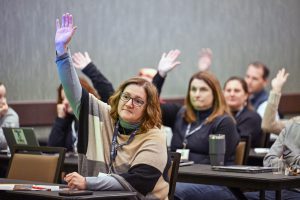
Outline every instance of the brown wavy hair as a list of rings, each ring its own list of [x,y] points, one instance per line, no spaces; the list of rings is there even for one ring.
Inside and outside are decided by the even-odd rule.
[[[114,121],[116,122],[119,118],[118,109],[119,100],[122,93],[128,85],[134,84],[143,87],[146,93],[147,97],[147,101],[145,111],[142,118],[141,125],[139,132],[140,133],[144,133],[148,131],[150,129],[156,127],[160,128],[161,126],[161,113],[160,104],[157,91],[155,86],[151,83],[143,78],[136,77],[128,80],[122,83],[112,96],[109,99],[109,104],[111,105],[111,109],[110,114]]]
[[[219,82],[217,78],[210,72],[203,71],[205,72],[200,72],[196,73],[191,77],[189,82],[187,94],[185,100],[186,111],[185,111],[184,115],[184,119],[189,123],[195,122],[196,120],[196,116],[194,112],[194,109],[191,103],[190,98],[191,82],[195,79],[203,80],[211,89],[213,94],[213,104],[212,106],[213,110],[211,115],[207,118],[206,123],[210,123],[211,122],[217,117],[224,114],[229,114],[230,116],[230,112],[225,100],[225,98]]]
[[[97,98],[100,99],[100,97],[97,92],[85,79],[81,78],[79,78],[80,83],[83,88],[88,92],[92,94]],[[61,83],[57,89],[57,104],[61,104],[63,100],[61,95],[61,91],[63,90],[62,84]]]

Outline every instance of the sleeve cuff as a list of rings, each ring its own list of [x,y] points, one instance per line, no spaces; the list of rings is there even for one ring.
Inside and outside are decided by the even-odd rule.
[[[94,62],[91,62],[85,66],[82,70],[82,72],[86,74],[94,67],[96,66],[92,63]]]
[[[124,189],[118,181],[113,177],[103,173],[99,173],[98,177],[86,177],[86,186],[88,190],[120,190],[120,191],[124,190]]]
[[[281,95],[280,93],[277,93],[273,91],[271,91],[269,95],[269,101],[268,99],[269,103],[270,103],[274,105],[277,105],[278,106],[280,101]]]
[[[63,60],[69,57],[70,57],[71,51],[70,53],[70,49],[68,49],[67,52],[66,52],[59,56],[57,56],[57,51],[56,54],[56,62],[59,62],[57,61]]]

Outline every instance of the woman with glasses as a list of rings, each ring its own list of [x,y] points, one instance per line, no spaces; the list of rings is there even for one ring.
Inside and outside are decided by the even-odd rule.
[[[124,82],[109,99],[109,105],[99,100],[94,96],[86,92],[80,85],[68,51],[68,45],[76,29],[73,25],[73,16],[67,13],[62,16],[62,24],[57,20],[57,27],[55,41],[57,56],[56,61],[60,79],[75,115],[79,120],[79,133],[78,144],[79,166],[79,173],[74,172],[67,175],[65,180],[70,188],[75,189],[102,190],[126,190],[138,192],[138,198],[153,199],[168,199],[169,184],[167,178],[167,171],[170,165],[168,160],[165,135],[161,129],[161,114],[159,105],[159,101],[156,89],[152,84],[141,78],[132,78]]]

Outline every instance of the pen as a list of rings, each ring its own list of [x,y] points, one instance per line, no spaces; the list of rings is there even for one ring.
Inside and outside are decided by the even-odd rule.
[[[51,189],[47,189],[47,188],[36,185],[34,185],[33,184],[32,189],[39,190],[51,191],[49,190]]]

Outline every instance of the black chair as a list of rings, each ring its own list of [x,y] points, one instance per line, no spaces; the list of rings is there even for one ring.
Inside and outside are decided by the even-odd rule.
[[[178,172],[180,161],[181,154],[177,152],[170,152],[171,164],[171,165],[168,172],[169,180],[170,178],[169,185],[169,195],[168,193],[169,200],[173,200],[174,195],[175,191],[176,184],[178,173]]]
[[[24,180],[45,182],[52,183],[58,183],[60,180],[60,175],[62,167],[64,161],[65,153],[66,149],[61,147],[40,147],[24,145],[15,145],[11,153],[11,156],[7,173],[7,178]]]
[[[238,144],[236,148],[235,160],[235,164],[238,165],[246,165],[247,163],[250,150],[251,140],[251,136],[241,136],[240,142]]]

